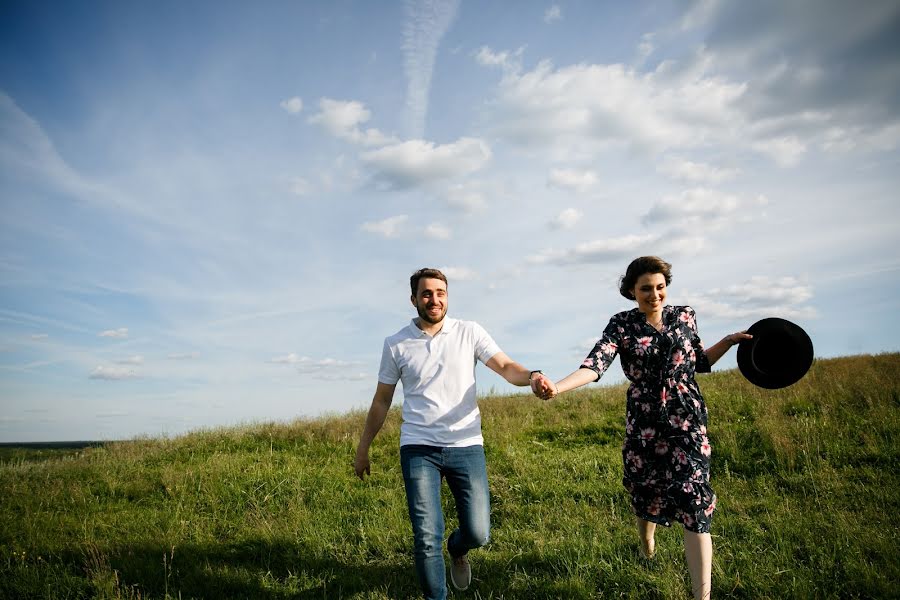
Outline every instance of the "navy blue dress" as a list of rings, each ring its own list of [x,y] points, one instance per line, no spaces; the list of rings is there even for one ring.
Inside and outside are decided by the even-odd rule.
[[[627,393],[626,432],[622,453],[624,468],[623,484],[630,494],[634,513],[644,520],[667,526],[673,521],[681,522],[688,531],[708,533],[717,498],[708,481],[711,449],[707,433],[707,408],[694,376],[696,372],[710,372],[710,364],[698,335],[694,310],[687,306],[664,306],[661,332],[652,327],[638,309],[618,313],[611,318],[600,339],[581,366],[596,371],[598,380],[618,354],[625,374],[631,383]]]

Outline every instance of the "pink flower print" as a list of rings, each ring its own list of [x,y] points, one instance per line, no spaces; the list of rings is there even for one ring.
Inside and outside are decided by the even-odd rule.
[[[656,443],[655,450],[656,455],[664,455],[668,452],[669,448],[668,444],[665,440],[661,440]]]
[[[677,390],[683,394],[689,393],[689,389],[687,385],[682,382],[677,382]]]
[[[585,367],[589,367],[589,368],[594,366],[595,362],[594,358],[590,357],[588,357],[583,361],[582,366]]]
[[[683,516],[683,524],[687,527],[691,527],[694,523],[694,519],[692,516],[685,513]]]
[[[607,354],[612,355],[617,352],[617,345],[612,342],[607,342],[601,346],[601,351]]]
[[[693,493],[694,489],[692,483],[686,481],[683,485],[683,491],[686,493]]]
[[[707,437],[707,436],[703,435],[701,443],[701,453],[705,456],[710,456],[711,452],[711,446]]]
[[[642,412],[649,413],[651,408],[651,407],[649,403],[640,403],[640,408],[644,411]]]
[[[674,451],[675,458],[680,464],[685,465],[688,463],[687,454],[681,449],[677,447]]]
[[[652,340],[649,336],[645,336],[637,339],[637,344],[636,350],[638,354],[642,354],[646,352],[646,350],[652,345]]]
[[[684,323],[688,324],[692,329],[695,327],[695,321],[693,315],[688,312],[682,312],[679,316],[679,320]]]
[[[631,466],[631,470],[635,471],[642,468],[643,464],[643,459],[632,451],[629,451],[626,455],[626,460]]]
[[[681,427],[683,420],[680,416],[676,415],[671,415],[669,421],[670,419],[670,424],[675,428],[681,428]]]
[[[659,514],[661,510],[662,503],[662,499],[659,497],[655,497],[648,509],[648,513],[655,516]]]
[[[681,351],[676,351],[672,358],[672,362],[675,367],[679,367],[684,364],[685,360],[684,356]]]
[[[684,419],[681,424],[681,429],[684,431],[688,431],[691,425],[690,421],[688,419]]]
[[[642,440],[647,441],[652,440],[657,432],[652,428],[645,428],[641,429],[640,436]]]
[[[704,435],[706,435],[707,431],[706,426],[702,424],[701,424],[699,428],[700,433]]]
[[[697,480],[702,480],[703,475],[701,469],[696,469],[693,475],[693,478]]]
[[[705,510],[704,508],[704,513],[707,517],[708,516],[712,514],[716,507],[717,497],[713,496],[712,502],[710,504]]]
[[[629,419],[626,423],[626,429],[625,427],[626,434],[630,435],[633,431],[633,421]]]
[[[664,408],[667,404],[668,400],[670,396],[667,389],[663,388],[661,392],[661,403]]]

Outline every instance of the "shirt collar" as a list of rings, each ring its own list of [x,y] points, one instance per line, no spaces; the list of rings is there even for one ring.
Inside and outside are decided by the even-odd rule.
[[[456,326],[458,320],[448,317],[444,317],[443,326],[437,335],[449,334]],[[415,337],[421,338],[422,337],[428,337],[428,334],[418,327],[416,323],[416,318],[412,318],[410,322],[409,327]]]

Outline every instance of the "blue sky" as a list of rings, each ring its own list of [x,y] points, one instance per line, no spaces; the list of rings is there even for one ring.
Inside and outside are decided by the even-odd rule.
[[[576,368],[613,313],[631,306],[615,292],[617,279],[633,256],[658,253],[675,265],[669,301],[696,307],[701,335],[709,344],[768,315],[791,319],[808,330],[818,357],[899,351],[900,213],[900,5],[893,1],[697,2],[409,2],[4,2],[0,17],[0,441],[107,439],[178,433],[206,427],[308,417],[366,407],[374,390],[382,340],[413,318],[407,278],[419,266],[443,267],[450,278],[450,315],[480,321],[512,358],[558,378]],[[499,377],[479,366],[480,391],[512,391]],[[733,352],[718,367],[735,366]]]

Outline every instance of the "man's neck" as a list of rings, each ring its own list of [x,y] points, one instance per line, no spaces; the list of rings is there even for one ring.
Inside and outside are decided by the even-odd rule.
[[[419,329],[433,337],[440,332],[443,326],[445,319],[443,319],[437,323],[430,323],[419,317],[414,320],[416,324]]]

